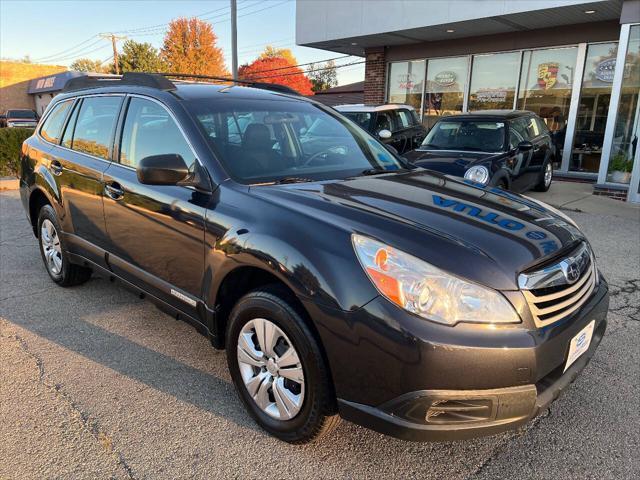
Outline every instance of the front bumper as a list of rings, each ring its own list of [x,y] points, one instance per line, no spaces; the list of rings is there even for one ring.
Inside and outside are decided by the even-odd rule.
[[[318,311],[312,313],[329,359],[341,417],[385,434],[408,440],[452,440],[488,435],[519,427],[546,409],[575,379],[593,356],[605,332],[609,299],[607,283],[603,278],[589,301],[568,318],[544,328],[536,328],[531,318],[522,309],[523,324],[500,327],[488,325],[460,325],[453,327],[438,325],[401,312],[384,299],[377,299],[357,310],[339,315],[334,312]],[[595,326],[589,349],[563,373],[571,339],[593,319]],[[520,311],[516,293],[512,299]]]
[[[606,327],[606,321],[602,321],[594,333],[590,348],[568,369],[562,374],[562,365],[536,384],[485,390],[428,390],[412,392],[401,396],[378,407],[373,407],[344,400],[338,400],[340,414],[343,418],[385,434],[406,440],[421,441],[444,441],[465,439],[495,434],[520,427],[545,410],[577,377],[589,362],[603,337]]]

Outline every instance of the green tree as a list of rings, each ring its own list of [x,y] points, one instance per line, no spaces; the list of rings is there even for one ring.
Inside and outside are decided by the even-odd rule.
[[[88,58],[81,58],[76,60],[70,65],[70,69],[75,71],[86,72],[90,72],[105,73],[106,69],[102,67],[102,63],[98,60],[92,60]]]
[[[123,45],[122,53],[119,56],[119,64],[121,72],[157,72],[164,71],[165,67],[159,55],[159,51],[149,43],[143,43],[132,40],[127,40]]]
[[[307,70],[307,75],[312,84],[312,91],[317,92],[322,91],[338,85],[335,61],[331,60],[323,64],[318,64],[312,63]]]

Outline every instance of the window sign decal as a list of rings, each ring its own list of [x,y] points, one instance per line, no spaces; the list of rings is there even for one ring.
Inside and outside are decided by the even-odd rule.
[[[554,62],[538,64],[538,84],[542,89],[547,90],[552,88],[556,84],[559,68],[559,64]]]

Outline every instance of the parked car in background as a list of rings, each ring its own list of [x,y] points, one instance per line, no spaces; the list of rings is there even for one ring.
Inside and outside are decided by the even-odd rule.
[[[38,117],[35,111],[26,109],[10,109],[5,112],[4,117],[1,121],[3,127],[14,128],[36,128],[38,121]]]
[[[399,154],[403,154],[419,146],[425,137],[427,132],[414,108],[408,105],[392,104],[373,106],[355,104],[353,105],[339,105],[334,108],[357,124],[362,128],[375,135],[384,143],[393,147]]]
[[[230,374],[242,402],[259,425],[282,441],[304,443],[332,431],[341,417],[387,434],[411,440],[451,440],[491,434],[519,427],[541,412],[575,379],[594,353],[606,329],[609,287],[598,271],[589,242],[571,219],[548,205],[515,194],[465,182],[413,166],[336,111],[295,93],[224,85],[174,83],[159,75],[126,73],[119,82],[76,78],[52,101],[39,128],[24,142],[21,154],[20,194],[47,272],[54,282],[64,287],[85,283],[95,272],[121,281],[177,318],[190,322],[218,348],[225,348]]]
[[[550,134],[545,122],[532,112],[504,110],[492,110],[455,115],[442,118],[431,129],[419,148],[405,155],[408,160],[422,167],[458,177],[462,177],[475,183],[521,192],[531,189],[547,192],[552,182],[555,152]]]

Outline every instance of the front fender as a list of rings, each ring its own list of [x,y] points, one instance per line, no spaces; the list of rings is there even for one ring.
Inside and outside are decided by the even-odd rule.
[[[291,235],[277,235],[273,232],[256,232],[246,235],[242,243],[235,242],[236,248],[234,253],[226,256],[226,260],[218,264],[212,279],[210,293],[217,292],[225,277],[235,269],[243,267],[255,267],[269,272],[285,284],[300,298],[305,298],[322,305],[341,310],[355,310],[377,296],[377,292],[363,271],[352,248],[350,236],[344,231],[341,239],[336,236],[310,239],[302,233]],[[215,298],[207,298],[207,304],[214,305]]]

